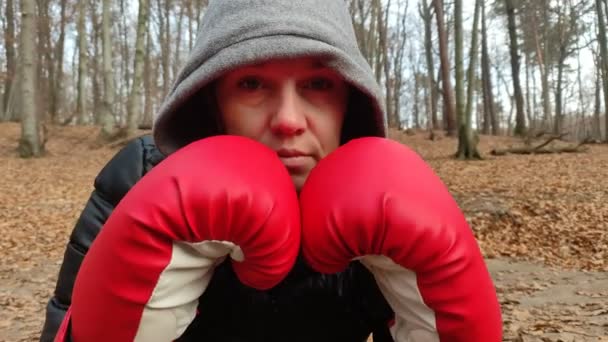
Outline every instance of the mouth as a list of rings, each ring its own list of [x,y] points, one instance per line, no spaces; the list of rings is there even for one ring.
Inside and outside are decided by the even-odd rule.
[[[280,159],[281,158],[289,158],[307,156],[307,154],[301,151],[294,149],[287,149],[283,148],[285,149],[280,149],[276,152]]]
[[[314,163],[314,159],[312,155],[306,153],[298,150],[292,149],[281,149],[277,151],[278,157],[285,166],[290,172],[295,173],[307,170],[310,165]]]

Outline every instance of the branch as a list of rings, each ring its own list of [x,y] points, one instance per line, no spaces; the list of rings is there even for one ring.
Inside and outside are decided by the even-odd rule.
[[[534,151],[538,151],[539,150],[545,146],[549,144],[555,140],[562,139],[563,137],[568,135],[570,133],[563,133],[559,135],[554,135],[550,137],[543,143],[533,148]]]
[[[504,149],[495,149],[489,152],[491,155],[498,156],[503,156],[509,154],[542,154],[565,153],[579,153],[588,151],[587,147],[583,149],[584,145],[592,143],[593,139],[590,137],[585,138],[584,140],[575,145],[564,146],[560,147],[544,148],[551,142],[562,138],[569,133],[563,133],[558,135],[554,135],[550,137],[543,143],[535,147],[528,146],[512,147]]]

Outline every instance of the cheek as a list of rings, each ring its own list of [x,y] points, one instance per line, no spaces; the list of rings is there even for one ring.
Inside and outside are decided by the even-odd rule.
[[[219,80],[216,85],[215,92],[215,96],[218,109],[218,115],[224,132],[223,133],[231,135],[247,135],[247,127],[250,127],[250,124],[246,122],[248,117],[243,111],[240,99],[234,94],[238,94],[231,85],[234,81],[229,78]]]
[[[345,112],[345,108],[341,107],[335,107],[328,111],[324,111],[317,123],[317,136],[321,144],[326,155],[330,153],[339,147],[341,139],[342,129],[344,121]]]
[[[264,117],[254,109],[242,105],[237,101],[228,100],[226,101],[220,101],[219,114],[222,120],[223,126],[226,134],[244,136],[256,139],[260,128],[264,126]]]

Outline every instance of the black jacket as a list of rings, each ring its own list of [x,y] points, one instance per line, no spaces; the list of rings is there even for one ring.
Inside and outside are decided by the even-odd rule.
[[[219,342],[288,341],[328,341],[363,342],[373,332],[374,342],[392,342],[387,324],[393,318],[393,313],[378,289],[373,277],[359,262],[354,262],[343,272],[332,275],[322,275],[311,270],[301,259],[285,280],[269,291],[260,291],[241,285],[228,262],[221,264],[216,270],[209,286],[199,301],[199,313],[182,337],[177,341],[215,341]],[[126,193],[145,174],[164,158],[154,145],[149,135],[134,140],[113,157],[95,179],[95,188],[74,228],[67,245],[54,293],[47,306],[45,322],[40,341],[52,341],[69,306],[75,278],[86,252],[113,209]]]

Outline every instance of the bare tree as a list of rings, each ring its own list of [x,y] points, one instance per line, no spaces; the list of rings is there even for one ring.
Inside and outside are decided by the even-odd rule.
[[[551,116],[551,110],[550,87],[549,79],[551,54],[550,48],[546,38],[550,34],[549,13],[549,0],[542,0],[543,26],[543,36],[544,38],[543,49],[538,48],[539,53],[539,62],[542,80],[541,80],[543,108],[543,125],[547,124]],[[537,46],[538,44],[538,37],[537,39]]]
[[[381,64],[383,69],[385,82],[385,103],[388,113],[389,126],[397,128],[399,115],[396,108],[392,106],[396,88],[394,85],[394,78],[392,81],[391,72],[391,61],[389,60],[388,35],[388,17],[391,0],[388,0],[387,7],[383,9],[379,0],[374,0],[374,5],[378,7],[377,11],[377,19],[379,30],[379,38],[378,36],[379,49],[382,55],[382,62],[377,65]],[[396,65],[394,69],[396,71],[397,67]]]
[[[127,15],[121,15],[118,24],[120,47],[120,62],[119,92],[122,104],[120,112],[124,113],[128,113],[129,100],[128,100],[132,82],[131,68],[133,56],[130,50],[132,42],[129,38],[129,30],[130,26],[127,20]],[[127,11],[125,4],[126,0],[119,0],[120,13],[126,13]],[[125,121],[126,116],[122,114],[119,118],[119,123],[122,125]]]
[[[128,114],[127,135],[134,135],[138,127],[141,115],[140,111],[143,92],[143,86],[142,88],[145,51],[145,39],[148,16],[148,0],[139,0],[137,32],[134,66],[134,75],[128,102]]]
[[[141,126],[146,129],[152,128],[153,118],[153,104],[154,100],[153,95],[155,92],[155,88],[153,80],[152,51],[153,46],[151,34],[147,34],[146,37],[145,58],[144,63],[144,77],[143,81],[144,85],[144,93],[145,93],[143,117]]]
[[[67,0],[61,0],[60,5],[60,18],[59,27],[60,31],[58,40],[54,49],[53,57],[54,56],[53,64],[55,62],[55,75],[52,86],[50,90],[49,104],[50,118],[51,122],[56,123],[63,91],[63,74],[64,70],[63,66],[64,60],[65,34],[66,22],[67,22],[66,15]]]
[[[518,44],[515,14],[515,8],[513,0],[505,0],[508,23],[509,41],[511,61],[512,76],[516,108],[516,125],[513,134],[523,136],[526,132],[526,128],[525,119],[523,94],[522,93],[519,74],[520,70],[520,64],[518,48]]]
[[[114,72],[112,64],[113,59],[112,48],[112,41],[110,15],[110,6],[111,0],[103,0],[102,15],[102,36],[103,64],[103,77],[104,89],[100,117],[101,128],[100,133],[100,138],[106,141],[110,140],[115,134],[115,120],[113,108],[115,99]]]
[[[451,71],[448,48],[448,38],[444,21],[443,0],[433,0],[433,5],[435,9],[437,25],[437,29],[439,38],[439,46],[441,62],[441,70],[443,94],[444,106],[443,104],[444,118],[444,123],[448,136],[454,136],[456,133],[456,128],[455,105],[454,95],[451,83],[451,78],[450,73]]]
[[[396,26],[391,31],[388,25],[388,8],[384,11],[385,15],[383,23],[386,25],[387,35],[386,40],[382,39],[386,44],[387,54],[384,69],[385,77],[385,91],[391,95],[386,100],[387,106],[393,127],[400,126],[400,118],[402,98],[402,90],[404,82],[403,72],[404,66],[405,48],[408,36],[406,26],[409,1],[398,0],[396,7],[398,11]]]
[[[171,0],[156,0],[157,10],[157,17],[159,25],[159,41],[161,45],[162,71],[162,77],[163,81],[162,86],[163,93],[166,94],[170,86],[171,78],[170,55],[171,57],[170,38],[170,17],[169,19],[171,4]]]
[[[348,0],[353,24],[358,43],[362,53],[372,68],[377,81],[380,84],[383,76],[383,69],[384,55],[382,52],[381,40],[383,34],[381,25],[383,21],[384,11],[380,0]]]
[[[44,145],[40,135],[40,121],[36,100],[36,88],[37,83],[36,76],[37,71],[36,58],[36,29],[37,25],[35,0],[21,0],[20,5],[22,18],[20,40],[21,55],[20,59],[21,65],[21,90],[22,96],[21,111],[21,137],[19,141],[18,151],[21,157],[26,158],[40,156],[44,151]]]
[[[608,10],[606,10],[608,5],[604,4],[605,8],[602,8],[602,0],[596,0],[596,9],[598,21],[598,40],[600,52],[600,64],[600,75],[603,75],[602,85],[604,93],[605,126],[605,142],[608,142],[608,48],[606,32],[606,20],[608,17]]]
[[[554,31],[556,35],[555,40],[555,44],[557,47],[557,83],[555,89],[555,110],[554,133],[559,135],[562,131],[563,115],[563,90],[564,76],[566,64],[566,60],[573,54],[578,51],[577,41],[581,30],[579,21],[579,17],[584,11],[583,7],[584,3],[580,2],[576,4],[562,2],[561,5],[556,7],[557,19],[556,27]],[[567,12],[565,14],[564,8]]]
[[[469,59],[469,65],[467,75],[467,88],[466,103],[464,96],[463,59],[462,52],[463,48],[462,25],[462,0],[455,0],[455,47],[457,110],[458,114],[459,139],[458,148],[456,155],[458,159],[480,159],[481,157],[477,149],[476,143],[472,128],[472,112],[473,92],[475,80],[475,65],[477,56],[479,12],[481,5],[481,0],[476,0],[474,8],[474,18],[472,30],[472,38]]]
[[[78,1],[78,23],[77,27],[78,35],[78,76],[77,99],[77,107],[76,111],[77,119],[79,124],[85,124],[87,120],[86,96],[87,92],[86,84],[88,56],[87,52],[87,37],[85,19],[85,9],[86,1]]]
[[[552,68],[551,62],[552,58],[552,53],[548,38],[551,33],[550,13],[550,1],[546,0],[541,0],[536,3],[533,2],[525,3],[529,5],[535,4],[540,7],[540,11],[536,10],[527,9],[523,12],[528,14],[530,18],[529,23],[533,25],[534,32],[533,36],[534,44],[526,44],[532,46],[536,53],[538,63],[541,76],[541,93],[543,112],[542,123],[543,127],[547,125],[551,116],[551,106],[550,89],[551,87],[549,79],[549,75]],[[540,20],[537,19],[533,13],[540,12]],[[540,34],[538,28],[540,21],[541,27]]]
[[[481,6],[481,26],[482,42],[481,46],[482,52],[481,56],[482,76],[483,102],[483,111],[484,115],[483,124],[483,133],[497,135],[499,134],[499,123],[496,115],[493,91],[492,82],[492,78],[490,66],[490,59],[488,49],[486,18],[485,1],[482,1]]]
[[[51,88],[54,83],[55,73],[55,64],[53,60],[53,44],[51,38],[54,21],[50,14],[51,0],[39,0],[37,3],[38,14],[37,21],[37,31],[38,35],[37,42],[38,58],[39,60],[37,64],[38,68],[37,74],[38,86],[38,109],[46,120],[50,115],[49,105]]]
[[[89,6],[91,30],[89,45],[93,47],[92,52],[92,56],[89,60],[88,64],[90,71],[90,80],[92,92],[92,104],[91,113],[93,117],[93,121],[97,125],[101,124],[101,120],[103,109],[103,48],[102,25],[103,11],[98,11],[98,6],[99,2],[89,2]],[[103,0],[101,3],[103,8]]]
[[[419,4],[419,12],[424,24],[424,46],[426,61],[427,72],[426,81],[427,81],[426,88],[429,90],[430,96],[427,100],[427,112],[429,119],[429,130],[431,130],[438,127],[437,108],[437,103],[438,95],[437,86],[434,77],[435,73],[434,66],[434,62],[432,46],[432,20],[433,16],[432,11],[432,7],[428,4],[427,0],[422,0]]]
[[[4,36],[6,59],[6,75],[4,84],[4,88],[2,104],[3,106],[0,110],[1,117],[5,120],[9,120],[15,116],[11,114],[11,105],[14,92],[13,85],[14,77],[17,71],[15,45],[15,20],[14,15],[13,0],[6,0],[5,7],[5,15],[6,27]]]
[[[457,123],[459,127],[459,136],[464,132],[465,118],[464,120],[465,112],[464,86],[463,63],[463,55],[462,18],[462,0],[454,0],[454,50],[455,76],[456,111],[457,117]]]
[[[588,104],[586,100],[582,75],[582,63],[579,42],[577,38],[576,43],[577,59],[577,64],[576,73],[577,75],[576,80],[578,91],[578,113],[576,121],[577,123],[577,138],[581,138],[585,139],[591,137],[590,131],[587,124],[587,120]]]
[[[468,28],[456,28],[455,23],[467,25],[458,10],[468,3],[439,0],[418,0],[416,13],[407,13],[410,0],[345,0],[349,7],[359,45],[384,93],[390,127],[401,127],[401,115],[406,116],[408,128],[426,124],[429,130],[445,130],[454,137],[477,120],[479,131],[488,134],[534,130],[540,127],[560,131],[573,125],[579,135],[593,129],[593,136],[604,140],[604,114],[608,92],[605,49],[607,0],[480,1],[479,16],[479,56],[469,50]],[[40,0],[35,2],[37,22],[35,64],[37,68],[36,87],[37,110],[43,123],[89,123],[93,117],[102,134],[112,137],[126,133],[127,128],[151,128],[152,114],[160,104],[175,76],[186,49],[193,47],[196,30],[207,4],[206,0],[145,0],[145,10],[135,15],[128,0],[83,1],[63,0]],[[0,120],[19,119],[21,100],[21,59],[16,58],[21,20],[18,0],[0,0],[0,26],[3,30],[0,60]],[[592,49],[594,62],[577,71],[577,50],[582,56]],[[505,27],[494,27],[496,16],[505,22]],[[502,45],[502,38],[492,33],[505,32],[507,44]],[[146,30],[140,28],[142,14],[146,13]],[[419,29],[412,20],[412,14],[419,17]],[[587,76],[592,67],[596,72],[593,80]]]
[[[180,62],[180,58],[182,39],[183,32],[182,30],[184,17],[186,16],[186,8],[183,3],[180,7],[178,18],[177,27],[177,32],[175,42],[174,54],[172,66],[172,74],[174,78],[178,74],[179,70]]]
[[[192,0],[184,1],[184,2],[187,7],[188,25],[188,51],[191,51],[193,47],[194,37],[194,15]]]

